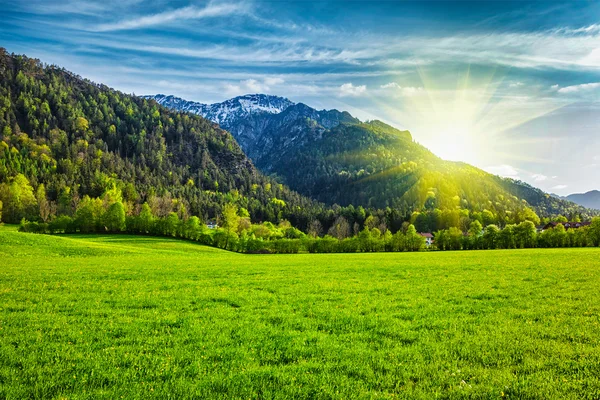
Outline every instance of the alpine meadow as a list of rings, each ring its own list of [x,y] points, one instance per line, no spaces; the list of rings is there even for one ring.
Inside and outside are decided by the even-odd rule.
[[[0,399],[600,399],[600,210],[597,202],[600,173],[600,4],[593,2],[383,1],[141,0],[5,0],[0,9]]]

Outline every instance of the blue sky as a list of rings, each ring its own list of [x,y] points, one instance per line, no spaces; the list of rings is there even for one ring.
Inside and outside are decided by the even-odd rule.
[[[445,158],[467,161],[492,172],[521,179],[547,191],[564,194],[600,188],[600,3],[595,1],[550,2],[500,1],[461,2],[355,1],[322,2],[310,1],[223,1],[61,0],[1,1],[0,46],[65,67],[85,77],[129,93],[144,94],[164,93],[202,102],[215,102],[246,93],[271,93],[316,107],[345,109],[362,119],[379,119],[411,131],[415,139]]]

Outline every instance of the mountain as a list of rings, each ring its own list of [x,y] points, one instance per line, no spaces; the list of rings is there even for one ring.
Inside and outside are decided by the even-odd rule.
[[[204,117],[224,127],[228,127],[238,121],[246,118],[254,114],[278,114],[295,103],[287,99],[281,97],[259,94],[252,94],[236,97],[221,103],[211,104],[206,104],[184,100],[178,97],[159,94],[152,96],[142,96],[143,98],[152,99],[163,106],[180,111],[190,112]]]
[[[593,209],[600,210],[600,191],[596,190],[594,190],[584,193],[576,194],[572,194],[565,197],[568,200],[585,207]]]
[[[488,210],[499,220],[510,220],[511,215],[530,205],[541,216],[581,214],[585,218],[594,213],[571,202],[555,198],[523,182],[498,177],[467,164],[442,160],[413,140],[411,132],[396,129],[380,121],[362,122],[346,112],[335,110],[316,110],[302,103],[295,104],[279,97],[260,95],[248,95],[211,105],[191,109],[184,100],[178,99],[168,106],[178,109],[184,104],[188,110],[202,115],[217,122],[213,114],[208,114],[206,110],[233,109],[224,105],[237,104],[241,99],[259,98],[267,105],[272,101],[280,105],[267,112],[257,107],[227,113],[220,126],[232,133],[244,151],[264,173],[275,175],[294,190],[328,204],[350,205],[380,208],[390,207],[404,214],[419,211],[431,212],[436,209],[449,210],[463,209],[478,213]],[[154,98],[166,105],[163,94]]]
[[[54,212],[63,208],[67,214],[86,195],[94,198],[121,193],[129,212],[147,200],[156,206],[156,215],[164,215],[171,211],[213,218],[220,214],[221,208],[225,203],[234,201],[249,212],[253,220],[277,222],[284,217],[301,227],[306,226],[309,219],[328,210],[321,205],[291,190],[259,172],[229,133],[203,117],[177,112],[159,105],[155,102],[128,95],[84,79],[58,67],[45,65],[38,60],[11,54],[0,47],[0,184],[11,184],[16,176],[25,176],[18,181],[38,189],[43,183]],[[0,196],[4,203],[5,222],[19,222],[19,213],[6,211],[19,208],[18,200],[5,190]],[[254,101],[257,107],[270,108],[261,98],[236,101],[243,109]]]
[[[313,232],[327,232],[333,226],[346,226],[356,232],[369,225],[396,232],[410,219],[423,233],[456,226],[466,229],[471,221],[504,224],[537,219],[528,206],[534,207],[541,215],[579,213],[586,219],[591,213],[584,208],[552,197],[523,183],[499,178],[466,164],[443,161],[414,141],[409,131],[401,131],[378,121],[362,122],[345,112],[321,110],[265,95],[247,96],[204,108],[220,116],[236,138],[214,123],[200,116],[163,107],[155,101],[126,94],[82,78],[56,66],[42,64],[39,60],[8,53],[0,47],[0,197],[3,222],[17,222],[22,218],[47,220],[56,215],[71,215],[80,203],[89,211],[121,201],[126,212],[135,215],[147,201],[154,216],[164,217],[175,211],[181,218],[192,214],[206,219],[218,216],[226,203],[234,203],[247,211],[252,220],[278,223],[285,219],[306,232],[309,222]],[[306,195],[291,190],[280,181],[286,182]],[[258,170],[243,150],[256,160]],[[265,176],[259,169],[277,177]]]

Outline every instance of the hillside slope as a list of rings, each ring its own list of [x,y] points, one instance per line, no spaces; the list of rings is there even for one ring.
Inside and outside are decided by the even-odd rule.
[[[130,208],[152,198],[160,198],[162,206],[158,214],[165,214],[172,210],[212,218],[219,214],[223,203],[234,201],[248,210],[253,219],[276,221],[283,217],[306,222],[309,214],[322,210],[318,204],[293,192],[258,172],[230,134],[202,117],[173,111],[148,101],[88,81],[55,66],[45,66],[37,60],[9,54],[0,47],[0,184],[19,174],[25,175],[35,189],[43,182],[50,202],[56,208],[70,209],[84,196],[98,197],[117,186]]]
[[[276,108],[266,112],[258,108],[246,110],[244,114],[233,112],[221,123],[222,127],[230,131],[246,153],[263,172],[276,175],[294,190],[328,204],[350,205],[380,208],[391,207],[403,214],[436,209],[465,209],[475,212],[489,211],[503,218],[527,205],[532,206],[539,215],[546,216],[561,214],[571,216],[578,214],[585,218],[595,213],[571,202],[555,198],[523,182],[498,177],[464,163],[444,161],[416,142],[408,131],[401,131],[379,121],[362,122],[347,113],[334,110],[316,110],[304,104],[292,104],[278,113]],[[163,104],[180,109],[186,109],[212,118],[210,114],[203,114],[205,108],[190,108],[187,101],[179,99]],[[223,108],[223,104],[235,103],[237,98],[210,106],[217,109]],[[248,95],[241,98],[261,98],[264,103],[266,95]],[[272,100],[285,105],[278,96]]]

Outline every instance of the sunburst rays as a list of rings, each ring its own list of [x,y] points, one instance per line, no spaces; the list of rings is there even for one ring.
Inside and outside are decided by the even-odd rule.
[[[420,66],[416,70],[422,89],[408,95],[396,94],[386,100],[371,98],[384,114],[389,115],[391,120],[400,122],[412,132],[416,140],[424,144],[436,154],[447,160],[464,161],[482,167],[492,159],[498,160],[507,159],[529,162],[542,163],[549,161],[542,156],[533,156],[522,146],[524,138],[512,136],[511,131],[532,121],[556,111],[567,104],[556,104],[533,87],[528,95],[523,94],[522,88],[518,91],[506,84],[506,71],[490,67],[484,74],[478,69],[476,77],[469,65],[464,72],[455,78],[456,82],[453,88],[448,82],[448,74],[437,76]],[[536,136],[535,140],[542,142],[553,139]],[[502,151],[512,147],[513,151]],[[515,147],[522,151],[514,151]]]

